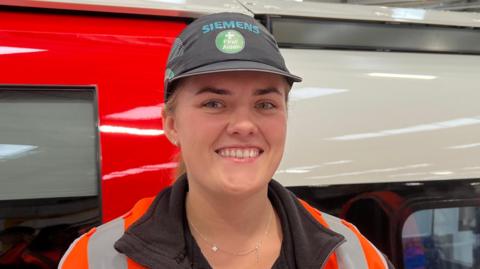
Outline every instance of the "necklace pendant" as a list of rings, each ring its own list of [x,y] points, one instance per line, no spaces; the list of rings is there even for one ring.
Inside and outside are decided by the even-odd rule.
[[[213,252],[217,252],[218,251],[218,247],[215,245],[214,244],[211,248],[211,249]]]

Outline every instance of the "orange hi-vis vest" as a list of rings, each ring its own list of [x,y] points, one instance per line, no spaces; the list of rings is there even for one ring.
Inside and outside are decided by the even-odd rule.
[[[141,200],[125,215],[105,224],[91,230],[74,241],[60,262],[59,269],[105,269],[109,268],[124,269],[134,269],[145,268],[123,254],[118,252],[113,248],[113,244],[118,240],[127,229],[147,211],[154,198],[147,198]],[[345,221],[319,211],[300,199],[301,205],[312,215],[315,220],[325,227],[345,237],[344,242],[332,249],[323,264],[318,265],[318,269],[384,269],[393,268],[380,252],[351,224]]]

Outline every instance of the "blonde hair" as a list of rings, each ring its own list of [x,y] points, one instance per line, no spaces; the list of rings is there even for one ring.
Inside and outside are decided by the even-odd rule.
[[[167,101],[164,105],[162,112],[162,118],[166,119],[166,116],[174,116],[175,111],[177,103],[178,95],[178,91],[175,91],[175,87],[179,84],[178,83],[174,83],[176,84],[170,86],[171,88],[172,93]],[[175,180],[181,176],[186,173],[186,166],[181,154],[180,150],[178,153],[173,156],[173,161],[177,162],[177,167],[176,167],[173,180]]]

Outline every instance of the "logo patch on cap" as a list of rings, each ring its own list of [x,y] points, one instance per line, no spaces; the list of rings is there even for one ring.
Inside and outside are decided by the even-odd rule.
[[[225,30],[217,34],[215,41],[216,46],[221,52],[229,54],[234,54],[239,52],[242,51],[245,46],[245,40],[241,33],[235,30]]]

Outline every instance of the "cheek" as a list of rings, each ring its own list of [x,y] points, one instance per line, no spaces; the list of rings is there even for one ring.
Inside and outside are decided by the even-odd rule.
[[[195,142],[191,139],[195,139],[194,130],[198,129],[197,123],[198,121],[193,118],[195,115],[189,111],[185,109],[178,109],[177,111],[176,118],[175,127],[181,147],[182,151],[185,149],[190,147],[190,143],[191,144]]]
[[[177,130],[179,137],[181,141],[185,147],[193,148],[200,147],[211,146],[213,140],[217,137],[218,133],[221,128],[221,122],[213,120],[199,113],[184,113],[179,118],[177,122]]]
[[[282,151],[286,140],[287,121],[285,116],[279,116],[274,118],[267,120],[261,123],[262,128],[265,136],[271,146],[277,148]]]

